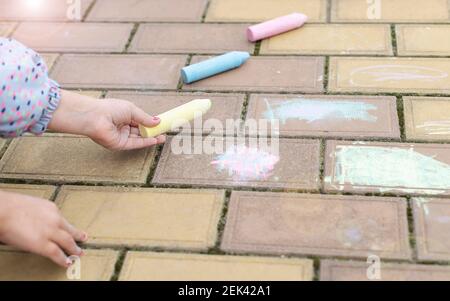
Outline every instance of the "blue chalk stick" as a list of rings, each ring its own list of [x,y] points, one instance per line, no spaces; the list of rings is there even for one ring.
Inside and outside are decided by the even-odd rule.
[[[199,63],[182,68],[181,72],[184,83],[191,83],[214,75],[236,68],[240,66],[247,61],[250,56],[248,52],[233,51],[201,62]]]

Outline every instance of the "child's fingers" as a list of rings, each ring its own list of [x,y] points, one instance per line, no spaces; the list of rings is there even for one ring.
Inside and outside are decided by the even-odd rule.
[[[49,242],[46,246],[41,254],[42,255],[48,258],[60,266],[65,268],[69,267],[71,263],[69,258],[65,255],[61,248],[56,244],[52,242]]]
[[[87,239],[87,235],[86,233],[75,228],[74,226],[67,222],[67,220],[63,219],[62,224],[62,229],[68,232],[75,240],[76,241],[81,242],[85,242]]]
[[[165,143],[166,139],[166,136],[164,135],[160,135],[156,137],[156,138],[158,142],[157,142],[158,144]]]
[[[68,232],[61,230],[60,230],[55,233],[53,239],[52,237],[53,242],[60,246],[65,252],[66,254],[71,255],[81,256],[82,255],[82,251],[80,247],[78,247],[74,239]]]
[[[150,138],[134,137],[129,137],[126,144],[125,145],[122,149],[123,150],[128,150],[139,149],[148,147],[165,142],[165,138],[164,134],[159,136],[155,138],[151,137]]]
[[[140,138],[142,137],[134,138],[130,137],[123,148],[123,150],[128,150],[139,149],[149,147],[154,145],[158,143],[158,140],[155,138]]]
[[[132,120],[134,123],[141,124],[147,127],[152,127],[158,125],[160,122],[159,118],[150,115],[146,113],[146,112],[134,105],[132,105],[131,110],[132,116]]]

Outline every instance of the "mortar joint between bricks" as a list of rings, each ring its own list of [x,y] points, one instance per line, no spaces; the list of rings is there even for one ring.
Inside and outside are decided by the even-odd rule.
[[[225,196],[223,206],[221,212],[220,218],[217,225],[217,238],[214,247],[210,249],[212,250],[217,250],[221,251],[220,248],[224,232],[228,210],[229,203],[231,198],[232,190],[233,189],[226,189],[225,192]]]
[[[205,8],[202,15],[201,19],[201,23],[205,23],[206,16],[208,12],[211,2],[211,0],[208,0],[205,6]]]
[[[414,216],[413,211],[414,206],[412,198],[410,196],[406,196],[407,208],[407,212],[408,232],[408,241],[412,252],[412,256],[413,260],[417,260],[418,259],[416,239],[414,225]]]
[[[396,98],[397,113],[398,117],[400,132],[401,140],[402,142],[406,142],[406,138],[405,119],[405,115],[403,103],[403,97],[397,95]]]
[[[127,42],[122,53],[123,54],[125,54],[129,52],[129,47],[130,49],[133,40],[137,32],[140,25],[139,23],[134,23],[133,27],[131,31]]]
[[[323,81],[323,88],[326,94],[328,92],[329,78],[330,59],[330,56],[325,56],[324,64]]]
[[[324,22],[328,23],[332,23],[331,21],[332,5],[332,0],[326,0],[326,21]]]
[[[97,0],[93,0],[89,7],[86,10],[82,18],[81,22],[85,22],[88,16],[97,2]]]
[[[312,258],[313,262],[313,281],[320,281],[320,265],[321,263],[319,258]]]
[[[115,263],[113,275],[111,276],[110,281],[118,281],[119,277],[123,267],[124,263],[128,250],[127,248],[120,250],[119,253],[117,260]]]
[[[391,36],[392,47],[393,51],[394,57],[398,57],[397,39],[396,32],[396,25],[394,24],[390,24]]]

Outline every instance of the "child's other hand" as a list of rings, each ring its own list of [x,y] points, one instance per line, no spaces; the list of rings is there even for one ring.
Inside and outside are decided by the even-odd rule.
[[[62,90],[62,98],[58,108],[54,113],[53,117],[49,125],[50,129],[59,132],[84,135],[89,137],[97,143],[111,150],[127,150],[144,148],[165,142],[165,136],[145,138],[141,136],[138,127],[141,124],[147,127],[152,127],[158,125],[160,120],[146,113],[131,102],[117,99],[94,99],[73,92]]]
[[[0,241],[4,243],[20,249],[47,257],[57,264],[63,267],[67,267],[72,263],[67,255],[83,256],[83,251],[77,245],[75,241],[83,242],[87,240],[87,235],[83,232],[78,230],[68,223],[61,215],[55,204],[47,200],[32,197],[13,193],[9,193],[0,191]]]

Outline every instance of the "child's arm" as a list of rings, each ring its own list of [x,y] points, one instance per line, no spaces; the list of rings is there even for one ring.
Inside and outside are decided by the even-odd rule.
[[[56,82],[49,78],[48,71],[44,61],[37,53],[14,40],[10,39],[0,38],[0,136],[7,137],[17,137],[26,132],[40,134],[46,131],[48,127],[55,131],[60,132],[85,135],[91,138],[96,142],[108,148],[116,150],[125,150],[145,147],[164,142],[164,137],[148,138],[140,137],[138,129],[139,124],[149,127],[159,124],[159,120],[149,115],[131,103],[123,100],[98,100],[72,92],[61,90]]]
[[[54,131],[88,136],[96,142],[110,149],[123,150],[141,148],[164,142],[164,136],[153,138],[144,138],[139,135],[138,124],[150,127],[158,124],[159,120],[147,114],[131,103],[123,100],[98,100],[72,92],[61,90],[56,82],[49,78],[47,68],[41,57],[32,50],[11,39],[0,38],[0,137],[16,137],[28,132],[35,134],[41,134],[49,128]],[[54,204],[46,200],[0,191],[0,242],[6,243],[18,248],[45,256],[64,267],[68,265],[68,255],[82,255],[81,249],[76,245],[76,241],[85,241],[87,235],[71,226],[62,216]]]

